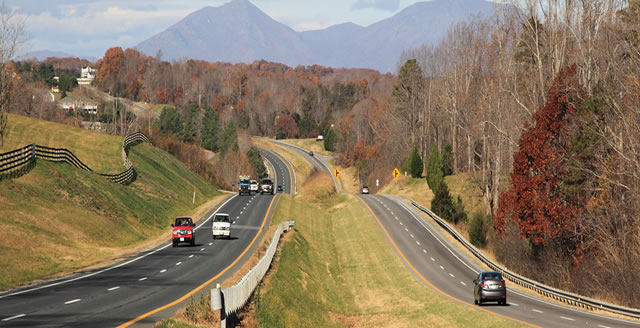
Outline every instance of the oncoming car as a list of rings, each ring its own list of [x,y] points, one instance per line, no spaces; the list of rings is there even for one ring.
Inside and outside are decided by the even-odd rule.
[[[230,230],[231,224],[229,214],[223,213],[216,213],[213,218],[212,229],[213,239],[217,238],[222,237],[230,238]]]
[[[250,183],[250,192],[253,193],[257,193],[259,188],[258,182],[255,180],[251,180]]]
[[[174,247],[178,246],[179,243],[184,242],[190,243],[191,247],[195,245],[195,225],[191,217],[177,217],[174,224],[171,224],[172,228],[172,246]]]
[[[362,189],[361,193],[364,194],[369,194],[369,190],[368,186],[363,186]]]
[[[481,306],[484,302],[495,301],[499,304],[507,305],[507,295],[506,284],[500,272],[481,272],[475,280],[473,280],[474,288],[474,303]]]

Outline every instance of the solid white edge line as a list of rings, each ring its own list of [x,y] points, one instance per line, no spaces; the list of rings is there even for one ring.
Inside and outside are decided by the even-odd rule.
[[[18,314],[20,315],[16,315],[11,317],[5,318],[0,321],[4,321],[3,322],[9,321],[20,318],[26,316],[26,314]]]
[[[63,303],[66,305],[68,305],[79,302],[80,301],[82,300],[80,299],[73,299],[75,300],[71,300]]]
[[[568,307],[564,307],[530,295],[511,289],[510,292],[533,301],[534,301],[548,305],[564,310],[569,310],[576,313],[584,314],[588,314],[602,319],[615,321],[629,323],[635,323],[635,322],[602,315],[586,311],[582,311]],[[421,225],[446,249],[461,263],[477,275],[478,272],[454,253],[451,249],[426,226],[424,222],[420,220],[407,204],[403,202],[397,201],[392,198],[385,195],[379,195],[382,197],[395,201],[399,205],[405,208],[406,211]],[[427,219],[421,216],[425,220]]]
[[[171,242],[161,247],[144,255],[135,258],[130,260],[111,267],[106,268],[102,270],[78,277],[71,279],[57,282],[34,288],[24,290],[4,295],[0,295],[0,299],[8,297],[22,294],[34,291],[52,287],[76,281],[90,277],[121,267],[139,260],[148,256],[156,253],[172,245]],[[213,216],[215,214],[229,202],[237,196],[237,194],[234,194],[221,205],[217,207],[217,210],[213,213],[205,220],[200,225],[196,227],[196,230],[210,220]]]
[[[595,313],[587,311],[582,311],[570,307],[566,307],[561,305],[552,303],[540,298],[512,289],[511,288],[510,292],[533,301],[545,304],[559,309],[572,311],[572,312],[580,314],[586,314],[606,320],[635,324],[636,322]],[[425,223],[421,221],[411,209],[414,207],[408,207],[409,205],[394,199],[385,195],[380,195],[380,196],[394,201],[405,209],[412,216],[446,249],[460,262],[477,275],[478,271],[474,269],[468,264],[460,258],[433,233],[430,229],[426,227]],[[421,215],[419,216],[426,220],[428,219]]]
[[[602,325],[598,325],[598,327],[603,328],[610,328],[612,327]]]

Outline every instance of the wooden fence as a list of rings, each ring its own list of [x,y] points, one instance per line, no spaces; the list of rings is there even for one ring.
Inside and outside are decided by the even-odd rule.
[[[117,174],[106,174],[96,173],[69,150],[62,148],[54,148],[33,144],[11,151],[0,154],[0,180],[20,176],[30,169],[37,163],[37,159],[58,162],[63,162],[80,169],[85,170],[104,177],[115,183],[127,185],[135,181],[137,174],[133,165],[128,157],[128,152],[129,148],[143,142],[150,142],[148,138],[141,132],[137,132],[132,134],[127,135],[123,141],[122,148],[122,153],[123,163],[126,169],[122,172]]]

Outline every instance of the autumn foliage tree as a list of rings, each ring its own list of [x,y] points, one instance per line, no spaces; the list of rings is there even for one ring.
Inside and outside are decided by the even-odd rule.
[[[551,240],[559,240],[571,244],[579,227],[579,218],[581,206],[578,195],[568,196],[562,192],[562,184],[569,172],[565,162],[567,150],[570,146],[570,132],[568,122],[575,113],[580,94],[576,74],[576,67],[572,66],[559,74],[547,95],[547,103],[534,115],[535,125],[523,132],[519,144],[519,151],[514,154],[514,164],[511,176],[511,188],[500,196],[499,211],[493,221],[498,233],[504,232],[510,222],[515,222],[519,228],[521,238],[528,239],[535,250],[539,250]],[[575,245],[568,245],[575,252]]]
[[[297,138],[299,135],[299,131],[295,121],[291,115],[288,114],[284,115],[280,115],[276,121],[275,126],[276,132],[281,130],[285,132],[287,138]]]

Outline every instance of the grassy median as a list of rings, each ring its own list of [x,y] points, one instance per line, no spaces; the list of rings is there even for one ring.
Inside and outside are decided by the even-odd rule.
[[[283,245],[277,271],[271,275],[255,300],[255,317],[261,326],[266,327],[455,327],[511,327],[517,325],[446,299],[421,283],[406,268],[391,248],[367,211],[355,197],[342,194],[316,194],[315,190],[325,190],[330,181],[329,175],[322,178],[314,178],[311,184],[305,183],[300,197],[282,197],[273,221],[296,220],[296,231],[289,242]]]

